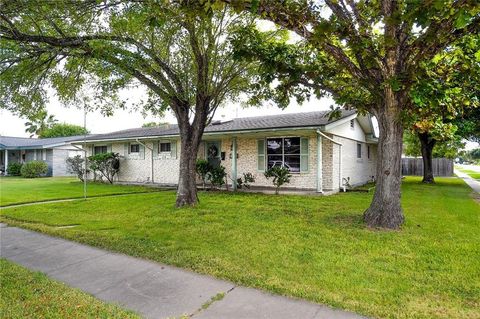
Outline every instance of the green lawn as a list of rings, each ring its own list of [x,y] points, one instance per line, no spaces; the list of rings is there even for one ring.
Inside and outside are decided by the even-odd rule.
[[[174,192],[130,195],[124,197],[106,198],[5,209],[1,211],[2,221],[131,255],[179,266],[233,281],[239,284],[255,287],[286,295],[298,297],[375,317],[390,318],[480,318],[480,204],[473,199],[471,191],[459,178],[436,178],[437,185],[422,185],[419,178],[407,178],[403,185],[403,203],[407,222],[401,231],[378,231],[365,228],[362,222],[362,212],[368,207],[372,193],[348,193],[325,197],[219,193],[211,192],[201,193],[198,208],[174,210],[173,205],[175,196]],[[71,228],[58,228],[63,225],[79,225]]]
[[[71,198],[76,198],[83,197],[83,183],[76,178],[68,177],[58,177],[44,178],[28,179],[17,177],[0,177],[0,207],[15,204],[26,203],[49,200]],[[88,196],[97,196],[141,192],[156,191],[153,188],[138,186],[114,185],[99,183],[88,183]]]
[[[0,258],[0,282],[1,286],[0,295],[0,317],[4,319],[11,318],[110,318],[141,318],[132,312],[123,310],[114,305],[104,303],[87,294],[80,292],[79,290],[70,288],[61,283],[51,280],[44,275],[38,272],[33,272]]]
[[[480,172],[472,171],[474,170],[458,169],[462,172],[468,175],[472,178],[480,181]]]

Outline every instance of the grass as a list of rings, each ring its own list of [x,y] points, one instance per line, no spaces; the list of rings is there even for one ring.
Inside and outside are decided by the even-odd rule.
[[[80,292],[79,290],[70,288],[61,283],[52,280],[40,273],[30,271],[24,268],[0,258],[0,280],[1,286],[0,297],[0,317],[4,319],[11,318],[141,318],[132,312],[123,310],[115,305],[104,303],[87,294]]]
[[[436,178],[436,185],[422,185],[419,178],[408,177],[404,180],[402,201],[406,216],[406,223],[401,231],[379,231],[365,228],[362,222],[362,213],[367,208],[372,197],[371,193],[345,193],[327,197],[272,195],[241,193],[204,192],[200,194],[200,203],[196,208],[174,209],[175,192],[128,195],[123,197],[90,199],[86,202],[78,201],[3,209],[1,219],[5,222],[107,249],[174,265],[233,281],[238,284],[260,288],[276,293],[302,298],[374,317],[391,318],[480,318],[480,204],[471,197],[471,190],[458,178]],[[79,225],[71,228],[57,228],[64,225]]]
[[[0,207],[9,205],[27,203],[50,200],[72,198],[79,198],[83,197],[83,183],[76,178],[68,177],[60,177],[44,178],[28,179],[17,177],[0,177]],[[113,185],[101,183],[96,183],[90,182],[87,187],[89,196],[98,196],[142,192],[156,191],[155,189],[141,186]]]
[[[472,178],[477,180],[480,181],[480,172],[475,171],[471,170],[463,169],[458,169],[462,172],[468,175]]]

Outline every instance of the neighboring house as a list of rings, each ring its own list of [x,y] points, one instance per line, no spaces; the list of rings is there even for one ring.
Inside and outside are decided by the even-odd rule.
[[[77,136],[37,139],[35,138],[28,138],[0,136],[0,170],[2,174],[6,174],[6,169],[10,163],[18,162],[23,163],[34,160],[43,161],[48,164],[48,171],[47,176],[66,176],[71,175],[67,170],[66,158],[78,155],[82,155],[84,152],[70,143],[74,140],[79,140],[82,136]]]
[[[360,116],[354,111],[343,111],[340,118],[329,120],[328,111],[240,118],[227,121],[214,121],[206,128],[198,156],[206,159],[213,165],[223,165],[227,170],[230,181],[248,172],[255,176],[255,182],[251,186],[272,187],[272,182],[264,177],[264,172],[269,166],[282,165],[290,169],[292,177],[288,187],[319,192],[330,191],[338,191],[344,184],[357,185],[363,184],[373,179],[375,175],[377,141],[370,115]],[[117,178],[121,182],[153,182],[163,184],[177,184],[179,174],[180,139],[177,125],[166,125],[161,127],[130,129],[106,134],[92,135],[87,138],[87,151],[89,155],[113,151],[123,156]],[[83,147],[83,141],[79,141],[75,144]],[[231,154],[237,153],[236,161]]]

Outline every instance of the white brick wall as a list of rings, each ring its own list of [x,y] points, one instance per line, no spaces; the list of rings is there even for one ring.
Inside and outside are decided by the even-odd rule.
[[[356,148],[357,141],[337,136],[331,135],[334,140],[343,144],[342,150],[343,154],[342,171],[343,177],[349,177],[352,185],[362,184],[370,180],[375,171],[376,146],[371,145],[371,160],[366,159],[367,155],[366,143],[362,142],[362,159],[356,159]],[[131,158],[127,153],[126,157],[124,143],[117,143],[111,144],[113,152],[116,152],[123,156],[120,165],[120,171],[117,177],[117,181],[130,182],[148,182],[151,178],[151,152],[149,148],[153,147],[153,141],[147,141],[144,157]],[[237,137],[237,150],[239,155],[237,161],[237,177],[241,177],[244,173],[251,172],[255,177],[254,186],[272,186],[272,181],[265,178],[262,172],[257,169],[257,138]],[[322,137],[322,181],[324,190],[339,190],[338,154],[339,146]],[[291,183],[287,187],[303,189],[317,189],[317,136],[313,130],[310,135],[306,136],[309,140],[309,151],[308,172],[292,173]],[[178,183],[180,149],[180,141],[177,140],[177,157],[172,158],[168,155],[154,156],[154,182],[164,184],[174,184]],[[221,152],[225,152],[225,159],[220,162],[225,167],[230,179],[232,173],[231,160],[232,150],[231,152],[232,138],[218,138],[221,143]],[[204,143],[199,148],[199,158],[204,158]],[[89,146],[89,156],[91,150]]]

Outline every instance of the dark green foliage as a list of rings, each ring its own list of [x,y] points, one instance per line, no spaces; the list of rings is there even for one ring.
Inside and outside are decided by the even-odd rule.
[[[85,159],[79,155],[75,155],[77,156],[67,158],[66,163],[67,161],[67,168],[70,172],[74,174],[82,181],[84,181],[85,171]],[[90,172],[87,168],[87,174]]]
[[[22,163],[9,163],[7,169],[7,174],[11,176],[20,176],[21,174],[21,169],[23,165]]]
[[[212,167],[208,162],[207,160],[201,159],[197,159],[196,166],[196,172],[202,181],[204,190],[206,185],[208,175],[212,169]]]
[[[458,136],[449,140],[443,141],[437,141],[433,150],[433,158],[448,158],[452,159],[457,157],[460,151],[465,145]],[[404,133],[403,144],[404,142],[404,154],[408,156],[417,157],[422,157],[420,142],[418,136],[407,129]]]
[[[39,137],[48,129],[54,125],[55,125],[57,121],[53,115],[48,115],[47,111],[43,110],[39,112],[31,114],[27,114],[29,121],[25,123],[26,128],[25,132],[30,133],[30,138],[36,135]]]
[[[225,182],[227,175],[225,171],[225,167],[221,166],[216,167],[212,168],[211,169],[208,175],[208,178],[210,182],[214,188],[218,188],[222,187],[225,183]]]
[[[290,182],[291,175],[289,169],[282,166],[274,166],[264,171],[264,175],[267,179],[273,177],[273,184],[275,187],[275,194],[279,194],[279,189],[282,185],[287,184]]]
[[[43,175],[46,175],[48,171],[48,164],[42,161],[31,161],[26,163],[21,167],[21,176],[27,178],[37,178]]]
[[[40,138],[66,137],[71,136],[82,135],[87,134],[90,132],[81,126],[65,123],[56,123],[43,130],[38,136]]]
[[[96,174],[96,172],[100,172],[101,176],[105,177],[110,184],[113,184],[114,178],[118,172],[120,167],[120,155],[117,153],[110,152],[108,153],[104,153],[93,155],[88,157],[89,165],[90,169]]]
[[[250,183],[254,183],[255,182],[255,178],[253,174],[248,172],[247,173],[243,173],[243,177],[237,178],[237,187],[240,189],[244,187],[248,189],[250,189]]]

